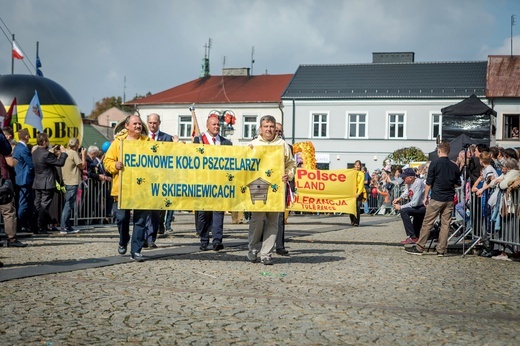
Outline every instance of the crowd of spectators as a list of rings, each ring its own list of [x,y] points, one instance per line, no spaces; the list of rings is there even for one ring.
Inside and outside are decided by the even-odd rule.
[[[18,141],[14,140],[12,128],[5,128],[1,131],[12,147],[12,153],[1,157],[2,178],[10,180],[13,184],[14,192],[13,204],[18,221],[16,228],[17,232],[40,234],[48,234],[56,232],[63,234],[76,233],[77,229],[72,228],[71,218],[75,207],[76,200],[82,196],[82,191],[88,187],[87,183],[103,185],[111,181],[111,176],[105,171],[102,163],[103,151],[96,146],[91,146],[87,149],[79,146],[78,138],[71,138],[68,143],[67,148],[50,142],[48,135],[44,133],[37,134],[36,145],[29,144],[30,137],[29,133],[25,128],[18,131]],[[110,216],[110,201],[106,201],[108,205],[106,209],[106,217]]]

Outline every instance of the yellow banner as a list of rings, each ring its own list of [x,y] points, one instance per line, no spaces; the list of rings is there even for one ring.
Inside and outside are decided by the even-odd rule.
[[[295,211],[314,212],[336,212],[352,214],[356,214],[356,192],[359,184],[358,177],[358,171],[352,169],[336,170],[310,170],[298,168],[295,177],[295,191],[294,202],[288,209]],[[363,178],[360,183],[363,184]]]
[[[279,146],[256,146],[252,149],[247,146],[224,146],[148,141],[127,141],[122,142],[122,155],[124,168],[121,174],[121,183],[119,200],[121,209],[176,210],[242,211],[280,212],[284,210],[285,191],[282,179],[284,172],[283,148]]]

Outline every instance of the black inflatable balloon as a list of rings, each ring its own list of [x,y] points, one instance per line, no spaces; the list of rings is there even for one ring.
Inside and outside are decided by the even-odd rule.
[[[75,137],[79,139],[81,144],[83,133],[83,127],[81,114],[73,98],[62,86],[50,79],[44,77],[29,75],[12,74],[0,76],[0,99],[7,111],[16,96],[18,107],[18,121],[12,126],[15,133],[15,138],[17,138],[16,132],[21,128],[25,128],[29,129],[31,138],[30,143],[35,144],[38,130],[24,123],[26,112],[31,101],[37,91],[43,115],[42,120],[43,129],[50,137],[51,144],[59,144],[66,145],[71,137]]]

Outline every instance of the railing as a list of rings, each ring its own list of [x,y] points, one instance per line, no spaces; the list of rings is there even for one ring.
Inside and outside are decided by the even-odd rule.
[[[82,182],[79,188],[74,211],[72,217],[74,225],[87,225],[108,223],[112,223],[112,207],[113,203],[110,194],[112,184],[109,182],[90,179]]]
[[[367,200],[366,202],[368,206],[369,214],[380,215],[384,215],[388,214],[393,215],[397,214],[397,211],[393,208],[392,201],[397,198],[402,194],[404,186],[403,184],[395,184],[389,193],[387,204],[384,202],[385,196],[379,193],[375,194],[375,195],[371,193],[372,187],[367,191]]]
[[[471,236],[474,241],[483,244],[490,243],[494,250],[504,251],[506,249],[510,249],[514,253],[520,246],[519,199],[520,194],[518,189],[509,191],[505,190],[499,190],[497,200],[492,207],[488,201],[495,190],[488,190],[480,197],[472,192],[469,202],[469,214],[466,218],[466,229],[470,231]]]

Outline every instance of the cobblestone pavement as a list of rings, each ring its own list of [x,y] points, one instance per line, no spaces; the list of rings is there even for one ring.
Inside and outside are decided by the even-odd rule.
[[[272,266],[246,262],[247,225],[233,225],[226,215],[224,250],[200,252],[193,228],[193,214],[177,214],[173,234],[158,240],[159,249],[143,251],[144,255],[153,258],[142,263],[133,262],[127,256],[117,256],[117,230],[113,225],[95,228],[84,227],[78,235],[34,236],[23,240],[28,248],[0,248],[0,259],[5,265],[0,271],[0,340],[2,345],[120,345],[124,344],[163,345],[394,345],[520,345],[520,267],[518,262],[504,262],[470,255],[463,257],[457,252],[448,257],[406,255],[398,243],[404,236],[400,220],[391,216],[362,217],[362,227],[352,228],[345,215],[295,215],[290,217],[287,230],[289,257],[276,256]],[[78,270],[66,271],[77,262],[84,265]],[[18,273],[22,278],[8,279]]]

